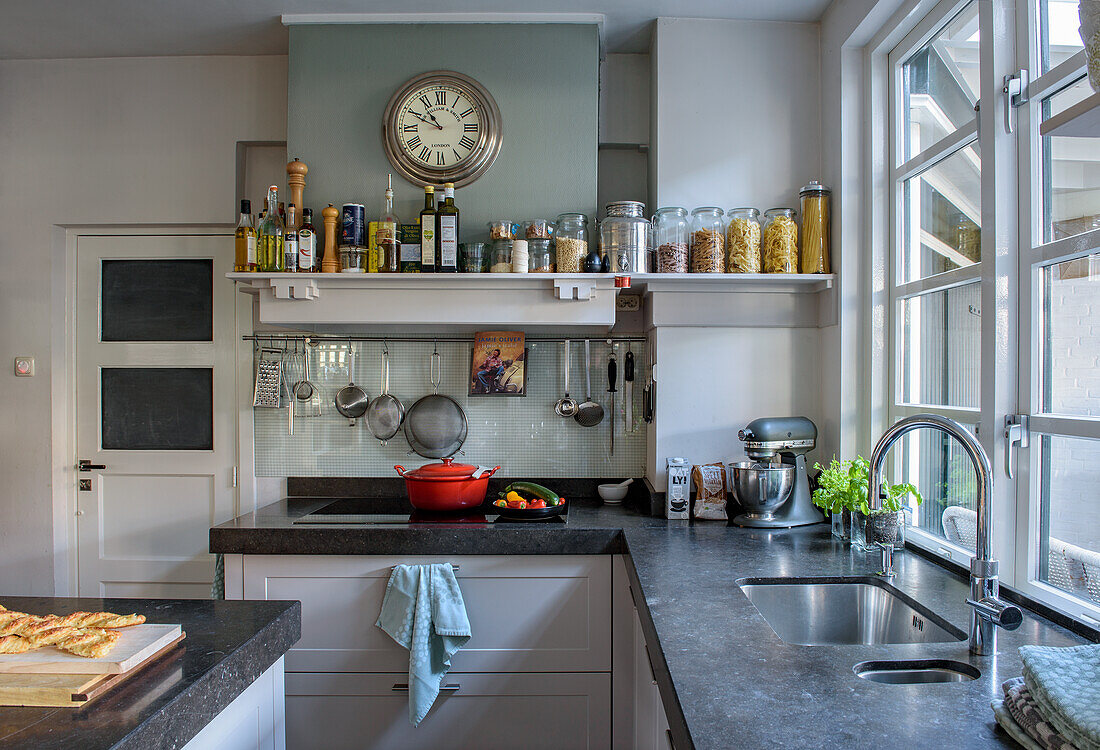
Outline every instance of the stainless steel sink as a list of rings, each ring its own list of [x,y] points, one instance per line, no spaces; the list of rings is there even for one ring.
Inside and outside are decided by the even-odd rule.
[[[746,578],[736,582],[778,636],[787,643],[799,645],[863,645],[950,642],[966,639],[965,633],[897,589],[873,577],[824,577],[820,578]]]
[[[888,684],[918,684],[968,682],[980,677],[980,671],[971,665],[962,662],[947,660],[906,660],[904,661],[872,661],[862,662],[854,666],[853,670],[857,676],[871,681]]]

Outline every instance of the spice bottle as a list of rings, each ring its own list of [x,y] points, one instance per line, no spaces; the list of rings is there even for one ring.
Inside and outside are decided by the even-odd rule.
[[[830,190],[817,181],[812,181],[800,190],[802,226],[801,261],[801,273],[830,273]]]
[[[725,269],[723,210],[716,207],[700,207],[692,211],[691,273],[723,273]]]
[[[689,244],[691,232],[687,210],[679,207],[666,207],[658,209],[652,220],[654,237],[654,243],[657,247],[656,252],[656,273],[687,273],[689,269]]]
[[[765,273],[798,273],[798,229],[793,219],[794,211],[790,208],[773,208],[766,211],[763,232],[762,251],[763,269]]]
[[[726,233],[727,255],[726,269],[728,273],[762,273],[761,246],[761,227],[759,219],[759,212],[756,208],[744,207],[742,208],[731,208],[727,213],[727,226]]]
[[[555,225],[554,234],[557,258],[557,269],[559,273],[578,273],[582,271],[582,261],[588,253],[587,228],[587,218],[584,214],[574,213],[563,213],[558,216]]]

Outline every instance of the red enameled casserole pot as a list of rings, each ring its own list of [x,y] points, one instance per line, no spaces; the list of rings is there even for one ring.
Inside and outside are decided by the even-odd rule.
[[[480,506],[484,501],[487,492],[488,480],[501,466],[490,469],[482,468],[479,476],[473,477],[480,467],[466,464],[454,463],[452,458],[445,458],[439,463],[430,463],[410,471],[399,465],[394,467],[398,474],[404,478],[410,502],[414,508],[431,511],[451,511]]]

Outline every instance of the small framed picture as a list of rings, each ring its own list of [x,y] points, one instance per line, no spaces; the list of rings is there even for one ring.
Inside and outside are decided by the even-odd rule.
[[[472,350],[469,396],[526,396],[526,368],[527,352],[524,333],[515,331],[492,331],[476,333]]]

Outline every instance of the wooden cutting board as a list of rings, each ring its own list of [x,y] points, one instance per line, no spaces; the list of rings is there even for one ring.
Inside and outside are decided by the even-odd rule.
[[[69,654],[52,647],[43,648],[20,654],[0,654],[0,673],[85,675],[98,674],[122,674],[135,668],[156,654],[167,645],[182,636],[181,625],[161,624],[143,624],[121,629],[121,636],[113,649],[104,657],[93,659]]]

